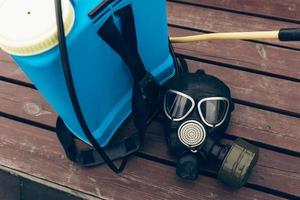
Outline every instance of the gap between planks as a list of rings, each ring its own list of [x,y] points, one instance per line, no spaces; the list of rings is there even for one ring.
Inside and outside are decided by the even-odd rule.
[[[247,16],[219,10],[214,10],[206,8],[198,7],[186,4],[172,2],[168,2],[168,23],[176,25],[201,30],[205,30],[211,32],[229,32],[252,31],[278,30],[282,28],[294,28],[298,26],[293,23],[286,22],[260,18],[259,17]],[[294,48],[300,50],[300,45],[295,42],[282,42],[274,40],[275,41],[264,41],[262,42],[283,46],[281,47]]]
[[[162,146],[164,147],[164,151],[162,151],[156,152],[156,154],[154,155],[158,156],[156,155],[162,156],[160,155],[162,152],[166,152],[165,145],[163,144],[157,146]],[[156,133],[159,133],[163,130],[161,129],[159,130],[157,130]],[[54,114],[53,116],[54,122],[56,118],[56,117]],[[34,95],[38,98],[42,98],[38,96],[39,95]],[[37,94],[37,91],[34,90],[35,93]],[[155,144],[158,142],[153,142],[153,144]],[[151,148],[147,149],[149,150],[150,149],[151,152],[152,148]],[[161,142],[163,139],[158,140]],[[153,126],[156,127],[156,126],[159,127],[156,125]],[[167,155],[167,153],[163,154],[166,155]],[[16,92],[14,93],[18,93],[20,92]],[[155,148],[153,149],[157,149],[159,148]],[[29,94],[28,92],[25,93]],[[163,158],[166,159],[166,157]],[[255,182],[256,181],[252,182],[255,183]],[[281,160],[283,159],[278,159]],[[275,188],[277,187],[276,185]],[[257,180],[259,180],[258,178]]]
[[[300,14],[299,16],[300,8],[300,3],[295,0],[284,0],[286,1],[278,0],[267,0],[263,1],[255,0],[225,0],[221,1],[201,0],[202,1],[194,0],[169,0],[167,1],[185,4],[206,8],[214,10],[218,10],[235,13],[237,14],[257,17],[274,20],[292,23],[300,24]],[[269,6],[263,6],[267,4]]]
[[[279,197],[247,188],[243,188],[237,191],[232,190],[232,188],[226,187],[218,181],[204,176],[198,182],[186,182],[176,176],[174,169],[158,163],[145,160],[142,161],[134,157],[129,162],[129,164],[124,173],[117,175],[112,172],[105,166],[95,168],[91,168],[82,170],[80,167],[73,164],[65,158],[55,136],[46,131],[26,125],[18,124],[18,122],[2,119],[0,125],[5,127],[6,132],[11,132],[1,139],[1,143],[5,143],[7,145],[0,145],[2,157],[1,161],[2,165],[9,166],[20,171],[21,170],[34,175],[60,183],[60,185],[66,185],[89,194],[94,194],[97,189],[102,198],[107,198],[111,196],[111,199],[116,198],[121,194],[115,193],[125,190],[128,195],[126,199],[130,199],[137,194],[138,191],[145,196],[150,195],[147,199],[153,196],[170,199],[182,199],[183,196],[193,199],[207,199],[211,193],[217,196],[221,195],[223,198],[242,199],[251,199],[255,196],[264,199],[279,199]],[[86,176],[86,180],[81,178]],[[14,148],[9,147],[13,144]],[[41,136],[37,137],[38,133]]]
[[[225,137],[232,140],[239,136],[255,142],[260,143],[259,146],[264,147],[268,147],[280,153],[282,149],[287,149],[284,153],[290,151],[289,153],[295,152],[295,154],[299,153],[300,149],[298,144],[300,139],[297,135],[299,127],[299,119],[250,107],[237,104],[233,114],[230,126]],[[1,108],[2,116],[48,130],[54,131],[57,116],[55,113],[39,94],[38,91],[12,84],[3,82],[0,81],[0,91],[2,91],[0,96]],[[280,123],[274,123],[274,121],[280,121]]]

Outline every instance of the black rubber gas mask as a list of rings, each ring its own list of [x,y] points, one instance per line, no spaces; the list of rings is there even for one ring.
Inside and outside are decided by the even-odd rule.
[[[197,178],[202,163],[209,166],[216,170],[220,179],[230,185],[240,187],[246,182],[251,170],[255,164],[258,156],[258,149],[254,146],[241,139],[236,140],[232,145],[221,144],[219,141],[227,128],[231,117],[231,113],[234,109],[234,105],[231,100],[230,89],[221,81],[215,77],[205,74],[203,70],[195,73],[187,73],[174,78],[165,85],[164,104],[164,112],[166,116],[165,131],[168,146],[172,154],[178,158],[176,172],[181,177],[193,180]]]

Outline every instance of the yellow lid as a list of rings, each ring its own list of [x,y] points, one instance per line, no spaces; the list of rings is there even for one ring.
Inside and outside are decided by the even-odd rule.
[[[8,53],[13,55],[28,56],[42,53],[52,48],[58,44],[55,11],[55,5],[53,0],[0,0],[0,48],[1,48]],[[69,0],[62,0],[63,19],[64,23],[65,31],[66,36],[71,30],[75,20],[75,15],[73,7]]]

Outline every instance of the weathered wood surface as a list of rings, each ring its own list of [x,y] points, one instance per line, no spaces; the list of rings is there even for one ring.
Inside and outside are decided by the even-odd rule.
[[[298,132],[300,128],[300,119],[297,118],[259,109],[253,107],[237,104],[236,109],[233,115],[232,123],[228,131],[228,134],[239,136],[255,141],[269,144],[294,151],[299,152],[300,150],[299,144],[300,136]],[[277,107],[284,105],[292,111],[296,110],[295,106],[299,106],[298,102],[290,104],[289,98],[295,98],[299,101],[299,92],[293,96],[295,90],[300,90],[300,84],[284,80],[279,80],[279,84],[277,78],[268,77],[264,77],[256,74],[209,65],[197,62],[188,61],[194,71],[196,67],[207,70],[207,72],[215,75],[222,79],[231,86],[232,93],[235,98],[266,105]],[[0,104],[1,110],[9,114],[40,122],[51,126],[55,125],[56,116],[48,105],[38,93],[37,91],[29,88],[24,88],[8,83],[3,82],[0,86],[1,95]],[[283,87],[280,82],[286,83],[286,89],[282,90]],[[274,95],[278,96],[274,101]],[[297,88],[290,88],[293,86]],[[234,79],[231,77],[237,77]]]
[[[0,52],[0,169],[12,172],[47,185],[73,194],[82,198],[121,199],[166,199],[273,199],[287,198],[292,199],[300,195],[300,149],[299,144],[300,116],[299,97],[300,85],[299,55],[300,43],[280,43],[276,41],[269,41],[265,43],[250,41],[216,41],[186,44],[175,44],[176,53],[185,57],[192,71],[203,69],[208,73],[217,76],[230,86],[236,105],[231,124],[227,132],[224,142],[231,142],[237,137],[242,137],[256,143],[260,148],[260,155],[258,163],[245,187],[238,191],[230,189],[217,181],[213,175],[204,171],[198,181],[192,183],[181,180],[175,174],[175,161],[168,153],[162,133],[161,123],[153,123],[149,128],[145,145],[141,152],[132,158],[126,171],[120,175],[113,174],[107,167],[103,166],[91,169],[83,169],[73,164],[66,159],[54,134],[56,115],[50,107],[33,87],[30,81],[5,53]],[[299,2],[292,0],[283,1],[275,0],[267,0],[262,2],[257,0],[241,1],[233,0],[215,1],[201,0],[170,0],[168,4],[170,31],[171,35],[181,35],[198,34],[204,32],[237,31],[264,30],[299,26],[300,12]]]
[[[83,169],[68,161],[63,153],[55,135],[51,132],[4,118],[0,118],[1,135],[0,136],[0,165],[9,166],[12,170],[21,171],[44,180],[68,187],[91,196],[103,199],[135,199],[138,197],[141,199],[206,199],[214,197],[216,199],[251,199],[255,198],[262,199],[279,199],[278,197],[250,189],[246,188],[236,191],[224,186],[214,179],[204,176],[198,182],[189,182],[179,179],[174,172],[174,168],[169,166],[135,157],[131,159],[124,173],[117,175],[112,172],[105,166],[88,169]]]
[[[207,73],[212,74],[224,81],[231,89],[233,97],[250,102],[280,109],[292,112],[300,113],[300,94],[293,91],[300,91],[300,84],[296,82],[293,82],[282,79],[273,78],[268,76],[264,76],[253,73],[221,67],[215,65],[189,61],[188,59],[188,63],[192,72],[199,68],[204,69]]]
[[[257,165],[254,169],[251,177],[248,182],[252,184],[263,186],[279,191],[285,192],[296,195],[300,195],[300,177],[299,175],[300,171],[299,167],[300,163],[300,159],[285,154],[272,151],[260,147],[260,156]],[[148,135],[147,142],[142,152],[158,157],[169,160],[173,160],[168,153],[165,144],[163,137],[163,128],[161,124],[153,124],[148,131]],[[283,183],[290,183],[288,184],[281,184]]]
[[[180,3],[168,2],[169,24],[185,27],[190,29],[194,29],[207,31],[212,32],[220,32],[243,31],[255,31],[278,30],[281,28],[292,28],[300,26],[294,23],[268,19],[254,16],[244,15],[236,13],[206,8],[185,4]],[[286,47],[290,47],[295,48],[299,50],[300,44],[296,43],[284,43],[276,41],[268,42],[267,43],[280,45]]]
[[[299,14],[300,10],[300,2],[293,0],[265,0],[263,1],[253,0],[199,0],[170,0],[172,1],[185,3],[189,3],[200,6],[205,6],[209,7],[213,9],[222,9],[227,11],[251,15],[255,15],[263,17],[266,17],[279,20],[281,21],[285,20],[289,20],[296,23],[300,23],[300,18]]]
[[[284,192],[288,192],[292,194],[297,195],[300,188],[300,177],[297,175],[300,171],[298,168],[300,161],[295,160],[290,156],[265,150],[262,147],[262,152],[258,166],[255,171],[256,176],[249,183],[270,187],[270,188]],[[39,122],[50,126],[54,128],[56,116],[43,99],[39,96],[38,91],[8,83],[3,83],[4,88],[8,89],[8,93],[0,91],[5,95],[0,98],[1,105],[1,110],[6,113],[15,116]],[[272,117],[268,124],[259,120],[259,110],[252,108],[252,114],[250,107],[242,106],[238,106],[237,109],[239,112],[234,114],[233,122],[228,131],[229,134],[236,136],[244,137],[250,139],[249,137],[245,137],[244,133],[254,136],[254,140],[257,140],[257,132],[266,137],[263,131],[255,131],[252,127],[259,127],[258,122],[263,126],[276,126],[277,124]],[[174,161],[167,152],[163,136],[163,130],[157,122],[149,128],[147,141],[149,141],[142,152],[150,155],[170,161]],[[288,186],[280,184],[283,180],[292,184]],[[267,138],[271,141],[267,144],[271,144],[274,139],[271,134]],[[246,122],[255,119],[257,123],[248,123]],[[241,123],[238,122],[244,117],[245,122]],[[33,110],[28,110],[27,104],[31,104],[30,108]],[[272,160],[278,160],[278,162],[273,165]],[[289,162],[293,167],[284,164]],[[281,181],[273,181],[273,179],[281,179]],[[248,107],[251,112],[246,113]],[[283,132],[282,130],[278,130],[279,134]],[[243,123],[247,125],[247,127],[243,127]],[[282,172],[280,173],[275,173],[275,171]],[[295,148],[298,141],[295,142]],[[266,127],[265,128],[270,130],[270,128]],[[258,140],[260,142],[267,142]],[[284,140],[278,140],[282,142]],[[261,166],[260,163],[264,163]]]
[[[189,43],[175,44],[176,50],[178,52],[204,60],[223,63],[233,68],[235,67],[243,70],[264,73],[275,76],[281,76],[287,79],[297,79],[294,81],[300,81],[299,51],[275,47],[273,46],[255,43],[247,41],[209,41],[207,42]],[[170,27],[170,35],[190,35],[199,34],[199,32],[188,30],[181,28]],[[244,52],[246,48],[248,52]]]

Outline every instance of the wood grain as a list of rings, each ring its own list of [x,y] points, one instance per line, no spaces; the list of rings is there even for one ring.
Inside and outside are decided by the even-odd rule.
[[[282,28],[294,28],[299,26],[297,24],[291,23],[268,19],[260,18],[259,17],[242,15],[236,13],[228,12],[220,10],[214,10],[180,3],[168,2],[168,21],[170,24],[182,26],[190,28],[198,29],[213,32],[231,32],[254,31],[261,31],[278,30]],[[288,47],[292,47],[300,49],[300,44],[296,42],[280,42],[275,40],[267,42],[270,43],[277,44]]]
[[[299,190],[300,192],[300,159],[293,156],[289,156],[285,154],[272,151],[262,148],[260,149],[259,159],[257,165],[254,169],[251,177],[248,182],[252,184],[261,185],[279,191],[285,192],[296,195],[300,195]],[[149,128],[147,134],[146,142],[144,147],[143,152],[150,155],[161,158],[175,161],[175,159],[170,156],[166,147],[163,134],[163,129],[162,124],[158,123],[153,123]],[[224,143],[229,141],[223,140]],[[286,183],[288,184],[281,184]]]
[[[290,50],[261,44],[256,44],[252,42],[242,41],[209,41],[206,42],[174,44],[176,51],[180,49],[189,50],[188,55],[194,56],[198,58],[224,63],[228,65],[234,65],[246,70],[255,70],[258,72],[264,72],[276,75],[284,76],[300,80],[300,64],[299,51]],[[197,32],[179,28],[170,27],[169,30],[171,35],[192,35],[197,34]]]
[[[251,140],[269,144],[294,151],[300,152],[299,142],[300,138],[298,131],[300,127],[299,119],[275,113],[257,109],[251,107],[240,105],[236,105],[236,109],[233,113],[233,117],[227,134],[246,138]],[[38,91],[8,83],[0,82],[0,107],[1,111],[9,114],[33,121],[45,124],[50,126],[55,127],[57,115],[55,113],[39,94]],[[27,110],[26,105],[32,105],[28,108],[35,108],[35,104],[41,110],[35,114]]]
[[[178,178],[173,167],[138,157],[132,157],[124,173],[117,175],[104,166],[88,169],[80,168],[67,160],[53,132],[48,131],[23,123],[0,117],[0,168],[7,169],[12,172],[20,172],[35,180],[40,180],[45,184],[60,186],[76,196],[86,195],[90,199],[204,199],[280,199],[275,196],[245,187],[237,191],[225,186],[215,179],[203,175],[195,182],[187,182]],[[176,52],[197,58],[198,61],[190,60],[188,62],[191,70],[205,69],[207,73],[213,74],[221,79],[231,87],[233,96],[238,99],[299,114],[300,86],[299,58],[300,43],[282,43],[275,41],[267,41],[271,44],[280,45],[288,48],[281,48],[270,45],[246,41],[217,41],[176,45]],[[168,2],[169,23],[176,26],[183,26],[187,28],[169,28],[172,35],[185,35],[201,33],[201,30],[215,32],[270,30],[298,26],[300,18],[300,3],[292,0],[267,0],[263,2],[256,0],[225,0],[219,1],[175,0],[179,2],[186,2],[194,4]],[[296,152],[300,152],[299,140],[300,136],[298,132],[300,128],[299,118],[289,116],[238,104],[235,111],[227,134],[248,139],[254,141]],[[261,148],[258,162],[248,183],[256,186],[300,197],[300,161],[298,157]],[[2,81],[0,81],[0,111],[17,118],[26,119],[53,127],[57,116],[36,90]],[[164,141],[162,124],[153,122],[147,133],[145,146],[142,150],[142,155],[153,156],[154,160],[176,161],[169,154]],[[0,50],[0,77],[30,83],[30,81],[14,63],[9,56]],[[221,66],[207,63],[219,62]],[[129,130],[133,127],[127,127],[123,131]],[[191,31],[187,29],[196,29],[200,31]],[[198,60],[205,59],[206,63]],[[227,139],[223,142],[232,142]],[[297,49],[292,51],[289,47]],[[283,18],[282,22],[277,18]],[[212,6],[218,8],[208,8]]]
[[[287,147],[292,145],[294,152],[296,149],[300,150],[297,144],[299,144],[299,137],[297,134],[299,123],[295,122],[295,131],[293,140],[288,140],[290,135],[283,135],[287,132],[283,131],[279,123],[278,125],[270,113],[263,112],[249,107],[242,106],[238,106],[237,109],[239,113],[235,113],[234,117],[228,132],[229,134],[253,140],[270,144],[274,144],[280,143],[282,147]],[[296,175],[300,172],[299,170],[297,170],[300,165],[294,158],[283,154],[275,153],[270,151],[262,150],[265,156],[261,157],[263,165],[258,167],[258,171],[255,170],[254,177],[256,178],[251,179],[251,183],[266,186],[277,190],[290,192],[292,194],[297,194],[298,188],[300,192],[300,177]],[[28,102],[27,98],[35,100],[36,104],[45,106],[42,107],[48,107],[41,97],[38,98],[38,91],[11,84],[5,83],[5,88],[10,89],[6,91],[12,91],[12,94],[19,94],[13,97],[7,97],[7,93],[4,99],[10,99],[9,101],[1,103],[1,105],[9,105],[1,107],[1,110],[10,114],[46,124],[54,127],[56,116],[49,108],[46,115],[33,116],[23,112],[19,113],[17,108],[24,104],[22,98],[26,96],[25,102]],[[153,123],[148,132],[149,137],[147,138],[144,153],[153,155],[153,156],[169,160],[173,160],[169,155],[167,151],[163,136],[163,129],[159,123]],[[279,179],[294,184],[292,185],[282,187],[281,183],[269,178]],[[283,164],[287,160],[297,168],[291,168]],[[270,117],[269,121],[260,120],[267,118],[268,113]],[[272,160],[280,162],[275,165],[274,167]],[[273,173],[277,175],[269,176]],[[276,116],[280,119],[281,119],[281,116]],[[283,174],[280,176],[276,176],[279,174]],[[158,145],[161,148],[157,148]]]
[[[30,88],[20,86],[2,81],[0,81],[0,111],[16,116],[49,125],[51,126],[55,126],[57,116],[45,100],[41,96],[38,91]]]
[[[27,82],[31,82],[30,81],[22,71],[15,63],[9,55],[0,49],[0,76],[21,81]]]
[[[223,1],[217,0],[176,0],[176,2],[191,3],[195,5],[203,6],[210,6],[223,9],[227,9],[234,12],[235,11],[243,12],[246,14],[251,14],[269,17],[273,17],[274,18],[291,20],[300,23],[300,2],[293,0],[266,0],[262,1],[254,0],[221,0]]]
[[[0,50],[0,62],[5,63],[9,63],[13,62],[10,56],[5,52],[1,49]]]
[[[71,187],[79,192],[83,192],[92,195],[101,199],[136,199],[137,196],[141,199],[206,199],[214,197],[216,199],[251,199],[255,198],[260,199],[279,199],[278,197],[246,188],[236,191],[224,186],[216,180],[206,177],[202,177],[201,180],[194,182],[187,182],[182,180],[177,177],[172,167],[141,159],[135,157],[130,160],[125,172],[119,175],[113,173],[105,166],[94,168],[84,169],[77,166],[67,160],[60,147],[54,134],[50,132],[0,117],[0,157],[1,155],[0,165],[8,166],[13,170],[19,170],[43,180],[57,183],[65,187]]]
[[[250,102],[267,106],[292,112],[299,113],[300,111],[300,93],[294,91],[300,91],[300,84],[296,82],[270,77],[248,72],[232,69],[211,64],[208,64],[190,60],[188,60],[188,64],[191,72],[201,69],[205,70],[209,74],[211,74],[217,77],[226,83],[230,87],[232,94],[233,98],[244,100]],[[177,52],[188,54],[197,53],[184,50],[177,50]]]

